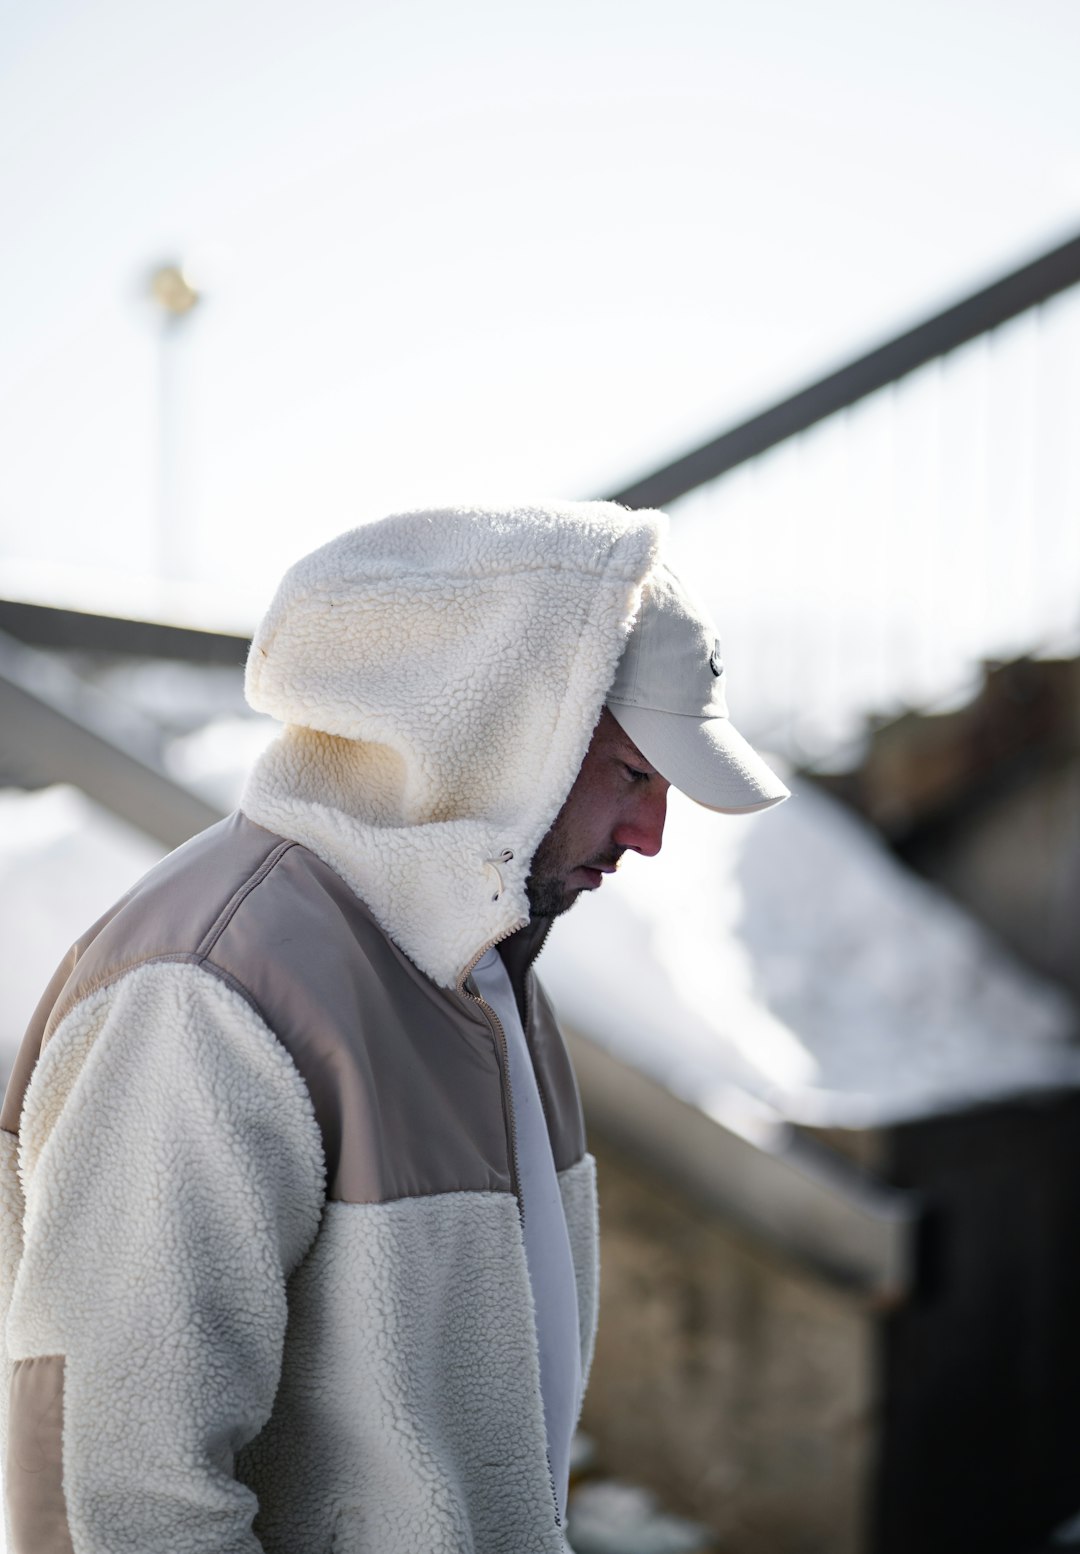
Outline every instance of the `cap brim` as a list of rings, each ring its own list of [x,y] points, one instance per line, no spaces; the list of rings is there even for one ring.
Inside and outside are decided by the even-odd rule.
[[[701,718],[609,701],[608,708],[623,729],[653,767],[674,786],[696,802],[714,811],[732,814],[750,813],[772,807],[791,795],[787,787],[725,717]]]

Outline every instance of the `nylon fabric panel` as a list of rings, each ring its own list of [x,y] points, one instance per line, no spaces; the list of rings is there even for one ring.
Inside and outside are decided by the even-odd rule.
[[[16,1360],[11,1383],[5,1480],[10,1537],[10,1554],[73,1554],[63,1483],[63,1428],[64,1356],[50,1355]]]
[[[328,1198],[342,1202],[369,1203],[455,1191],[510,1192],[510,1178],[500,1073],[490,1026],[480,1011],[460,994],[434,985],[383,932],[346,884],[308,850],[295,847],[280,860],[270,877],[248,897],[219,938],[207,968],[219,967],[249,991],[308,1085],[324,1139]]]

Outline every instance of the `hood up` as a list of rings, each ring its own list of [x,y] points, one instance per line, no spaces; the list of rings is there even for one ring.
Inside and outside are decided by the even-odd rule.
[[[484,947],[521,927],[529,919],[525,884],[535,849],[555,818],[579,770],[660,545],[664,516],[596,502],[494,509],[449,509],[396,515],[339,536],[289,569],[255,635],[247,666],[246,693],[250,705],[287,725],[251,773],[240,807],[255,822],[304,844],[343,877],[409,958],[440,985],[454,986]]]

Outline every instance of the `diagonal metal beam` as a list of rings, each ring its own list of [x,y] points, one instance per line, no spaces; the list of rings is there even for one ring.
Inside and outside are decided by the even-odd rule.
[[[156,658],[243,668],[250,641],[246,636],[137,620],[0,598],[0,631],[30,646],[55,649]]]
[[[148,721],[121,707],[101,692],[83,683],[60,662],[0,634],[0,764],[7,778],[33,787],[55,782],[73,782],[97,802],[171,849],[222,817],[221,811],[167,775],[160,762],[160,732]]]
[[[1080,239],[1079,235],[1064,244],[728,430],[708,442],[612,494],[611,499],[633,508],[662,506],[717,477],[935,359],[1006,322],[1080,282]]]

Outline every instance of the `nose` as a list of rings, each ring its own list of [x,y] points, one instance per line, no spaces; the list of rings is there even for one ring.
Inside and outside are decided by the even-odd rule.
[[[641,795],[631,812],[622,818],[613,833],[613,839],[620,848],[631,849],[647,857],[655,856],[661,849],[667,807],[668,785],[655,780],[656,789]]]

